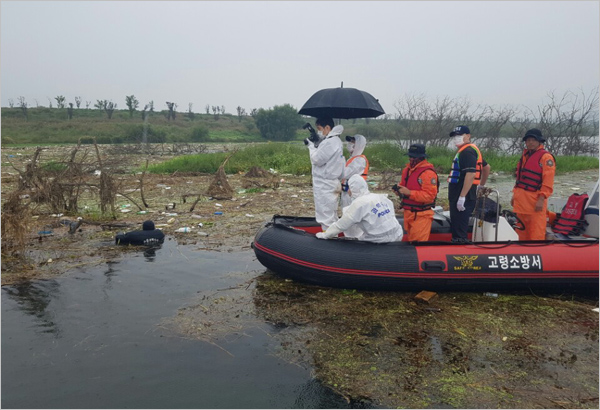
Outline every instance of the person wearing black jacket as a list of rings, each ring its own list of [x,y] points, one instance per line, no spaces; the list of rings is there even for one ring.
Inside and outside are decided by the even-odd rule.
[[[459,125],[449,134],[458,150],[453,162],[450,174],[448,178],[448,193],[451,229],[453,242],[463,242],[467,241],[469,219],[475,207],[476,201],[477,187],[485,185],[490,172],[490,166],[483,158],[477,146],[470,142],[471,136],[469,128],[463,125]]]

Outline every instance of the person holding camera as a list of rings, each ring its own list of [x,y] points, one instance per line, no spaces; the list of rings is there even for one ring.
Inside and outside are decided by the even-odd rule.
[[[429,239],[434,213],[433,209],[439,189],[439,179],[433,165],[427,161],[426,149],[424,144],[417,143],[411,145],[408,150],[407,154],[409,158],[409,162],[402,171],[401,181],[391,189],[401,198],[401,205],[404,211],[404,228],[408,236],[408,241],[428,241]]]
[[[313,194],[314,200],[316,221],[321,224],[323,231],[327,230],[330,226],[338,220],[338,212],[339,196],[341,189],[340,183],[344,169],[343,145],[339,137],[343,131],[343,125],[334,126],[333,118],[318,118],[315,123],[319,140],[316,144],[311,138],[305,141],[309,149],[310,159],[312,167]]]
[[[456,127],[449,134],[458,150],[453,161],[449,178],[448,195],[452,238],[452,242],[466,242],[468,238],[468,224],[475,207],[478,186],[484,187],[490,172],[490,165],[484,160],[480,151],[476,145],[470,142],[471,137],[470,130],[467,126],[461,125]]]

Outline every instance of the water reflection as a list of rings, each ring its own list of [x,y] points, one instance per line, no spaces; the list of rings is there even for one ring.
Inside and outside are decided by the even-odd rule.
[[[215,307],[221,307],[229,298],[221,298],[221,289],[240,290],[249,299],[249,283],[260,266],[251,252],[226,254],[214,252],[199,252],[196,248],[179,246],[173,241],[158,249],[133,249],[118,260],[74,272],[52,281],[40,281],[27,285],[5,287],[2,302],[2,407],[12,408],[137,408],[347,408],[354,405],[311,377],[310,370],[274,358],[271,354],[274,342],[268,334],[243,322],[234,331],[248,336],[216,341],[233,354],[229,356],[213,344],[178,335],[161,325],[164,318],[170,318],[191,300],[196,300],[199,290],[215,296]],[[203,307],[212,308],[208,300],[202,300],[199,307],[203,334],[213,332],[219,322],[207,320]],[[244,306],[234,311],[222,309],[224,316],[216,319],[231,320]],[[51,340],[37,330],[60,332],[60,340]],[[32,318],[41,323],[43,327],[31,326]]]
[[[106,279],[103,287],[102,288],[103,291],[105,296],[105,299],[108,299],[108,294],[105,292],[112,289],[112,283],[113,277],[117,276],[117,275],[118,270],[112,267],[120,262],[116,261],[107,261],[106,264],[108,268],[107,269],[104,273],[103,273]]]
[[[55,315],[48,308],[52,300],[59,295],[59,284],[53,280],[42,280],[32,283],[26,283],[10,286],[3,287],[2,290],[7,297],[16,301],[21,310],[27,314],[35,317],[40,328],[37,332],[54,334],[58,337],[61,333],[59,328],[54,319]]]
[[[161,246],[159,245],[157,246],[156,246],[144,249],[143,253],[145,258],[147,262],[154,262],[156,257],[156,250],[161,248]]]

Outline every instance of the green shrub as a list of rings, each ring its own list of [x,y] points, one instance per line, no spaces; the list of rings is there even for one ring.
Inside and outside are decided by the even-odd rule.
[[[246,122],[245,126],[246,130],[248,133],[252,133],[255,129],[256,127],[254,122]]]
[[[111,144],[112,142],[111,137],[107,136],[100,136],[96,138],[96,142],[99,144]]]
[[[41,166],[42,169],[48,172],[55,173],[57,173],[63,171],[68,168],[66,164],[54,161],[49,161]]]
[[[141,125],[137,125],[131,126],[125,131],[124,139],[126,142],[137,143],[144,142],[144,131],[146,135],[146,142],[151,143],[161,143],[166,142],[166,134],[163,130],[158,130],[149,125],[145,126],[140,124]]]
[[[191,141],[196,142],[205,142],[209,140],[209,130],[204,126],[197,126],[192,130],[191,137]]]
[[[303,121],[300,115],[298,115],[297,110],[287,103],[282,106],[276,106],[272,109],[267,110],[260,108],[255,117],[256,126],[260,131],[263,138],[273,141],[288,141],[294,138],[296,130],[301,127]]]

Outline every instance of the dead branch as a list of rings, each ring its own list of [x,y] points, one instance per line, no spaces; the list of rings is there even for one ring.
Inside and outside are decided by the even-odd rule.
[[[29,224],[31,212],[29,207],[29,203],[24,203],[20,198],[22,191],[17,190],[7,195],[7,199],[2,205],[1,222],[0,227],[2,240],[1,243],[2,253],[4,254],[9,252],[14,254],[24,249],[26,244],[26,235],[29,229]]]
[[[149,206],[144,196],[143,183],[144,177],[148,168],[149,161],[146,158],[146,162],[144,170],[140,178],[140,194],[142,201],[143,204],[147,209]]]
[[[189,212],[193,212],[197,203],[201,201],[202,197],[200,193],[195,201],[192,205]]]
[[[94,137],[94,145],[100,170],[100,205],[102,213],[106,213],[108,207],[110,206],[111,212],[114,217],[115,213],[115,192],[116,192],[113,180],[103,167],[102,160],[97,143]]]
[[[120,195],[126,198],[134,204],[140,211],[144,209],[134,201],[131,197],[126,194],[121,192],[116,192]]]

